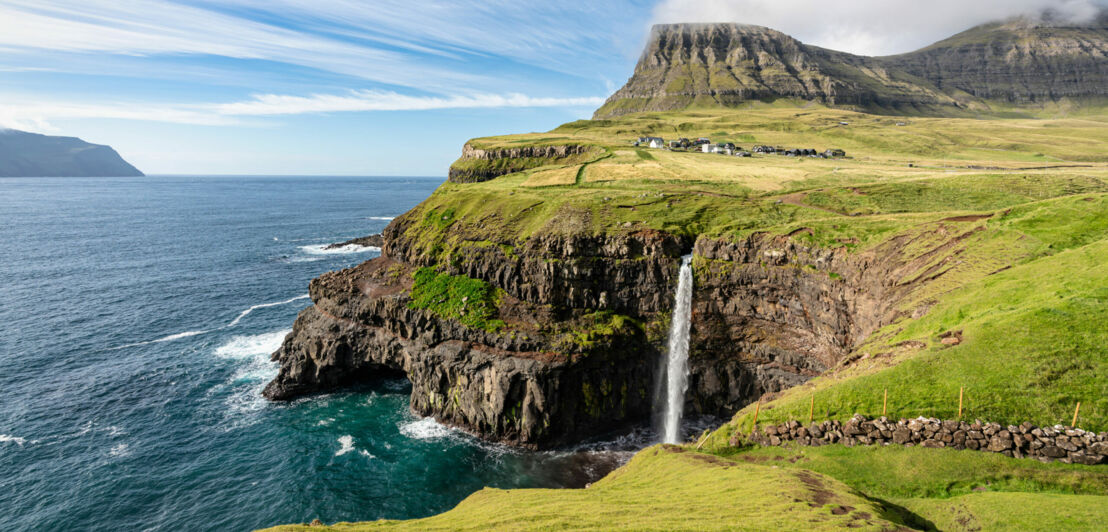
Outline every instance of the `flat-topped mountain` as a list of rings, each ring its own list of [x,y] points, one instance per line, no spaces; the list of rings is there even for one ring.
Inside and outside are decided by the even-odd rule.
[[[739,24],[670,24],[654,26],[649,43],[628,82],[595,113],[595,118],[607,118],[640,111],[665,111],[696,107],[733,106],[754,100],[798,99],[869,112],[947,114],[986,109],[997,104],[1038,105],[1063,99],[1104,98],[1108,93],[1108,18],[1103,15],[1091,23],[1076,24],[1037,19],[1017,19],[980,26],[913,53],[887,57],[866,57],[807,45],[783,33],[764,27]]]
[[[0,129],[0,177],[116,177],[143,176],[142,172],[124,160],[115,150],[108,146],[92,144],[74,137],[49,136],[8,129]]]
[[[746,101],[791,98],[816,101],[830,105],[893,109],[917,106],[953,105],[958,103],[930,83],[900,71],[891,71],[873,59],[807,45],[783,33],[764,27],[739,24],[669,24],[654,26],[650,40],[630,80],[596,112],[596,119],[643,111],[666,111],[698,106],[733,106]]]

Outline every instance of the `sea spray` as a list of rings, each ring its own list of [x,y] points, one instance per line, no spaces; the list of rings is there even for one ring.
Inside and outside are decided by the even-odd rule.
[[[659,380],[664,383],[664,387],[660,386],[655,389],[662,391],[661,401],[655,401],[662,404],[661,420],[663,443],[678,443],[688,379],[688,351],[691,320],[691,306],[693,282],[691,263],[692,255],[682,257],[674,310],[672,315],[667,349],[665,354],[664,373],[659,376]]]

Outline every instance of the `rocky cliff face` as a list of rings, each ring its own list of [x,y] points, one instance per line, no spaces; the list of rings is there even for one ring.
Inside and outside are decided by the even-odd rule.
[[[640,111],[665,111],[692,107],[733,106],[749,101],[791,98],[868,111],[910,113],[922,110],[929,112],[958,112],[965,109],[983,109],[992,101],[1021,105],[1070,99],[1103,98],[1108,90],[1108,16],[1103,15],[1094,21],[1081,24],[1021,19],[978,27],[913,53],[881,58],[866,57],[809,46],[769,28],[735,24],[672,24],[655,26],[648,44],[629,81],[596,112],[593,118],[607,118]]]
[[[597,316],[597,309],[617,309],[650,321],[670,306],[665,295],[676,276],[682,240],[656,233],[574,238],[536,237],[511,256],[499,247],[474,247],[458,253],[467,258],[444,267],[449,273],[486,281],[503,291],[498,300],[499,318],[507,323],[502,330],[488,332],[411,307],[412,273],[418,267],[435,263],[424,247],[406,236],[406,228],[417,221],[408,216],[396,219],[386,232],[384,255],[352,269],[330,273],[313,281],[309,289],[315,305],[302,312],[275,358],[282,364],[279,376],[265,389],[265,396],[278,400],[328,390],[382,374],[404,373],[413,384],[412,410],[493,440],[534,448],[570,443],[640,421],[650,414],[650,389],[659,341],[644,326],[618,326]],[[582,338],[581,332],[596,328],[598,320],[604,322],[602,332]]]
[[[1040,20],[1020,19],[977,27],[913,53],[882,58],[881,63],[931,81],[945,91],[963,91],[977,98],[1002,101],[1019,105],[1056,101],[1063,98],[1108,97],[1108,15],[1102,15],[1098,19],[1086,24],[1071,24]]]
[[[528,146],[512,148],[481,149],[465,143],[462,155],[450,168],[448,178],[451,182],[462,183],[473,183],[485,181],[504,175],[544,165],[564,163],[586,155],[590,152],[590,147],[581,145]]]
[[[861,254],[807,246],[790,237],[756,234],[736,242],[703,237],[696,240],[644,229],[606,236],[537,234],[510,247],[467,240],[447,261],[433,252],[434,243],[414,239],[419,219],[413,213],[396,219],[385,232],[383,256],[351,269],[327,274],[310,283],[314,306],[303,311],[276,357],[282,370],[264,393],[272,399],[287,399],[397,372],[412,380],[412,410],[490,439],[538,449],[566,444],[650,418],[656,373],[665,340],[681,256],[693,250],[695,277],[688,412],[726,416],[764,394],[802,383],[840,362],[862,339],[897,316],[892,307],[907,287],[897,281],[920,258],[902,257],[894,244]],[[413,272],[422,267],[485,282],[498,289],[497,318],[505,324],[492,330],[472,327],[412,305]]]
[[[872,59],[806,45],[783,33],[763,27],[737,24],[668,24],[654,26],[648,44],[629,81],[595,113],[595,118],[606,118],[639,111],[665,111],[695,106],[732,106],[746,101],[791,98],[866,109],[889,109],[958,104],[955,100],[924,80],[890,68]]]

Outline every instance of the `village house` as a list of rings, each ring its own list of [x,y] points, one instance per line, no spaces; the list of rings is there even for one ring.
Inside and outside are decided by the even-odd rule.
[[[733,154],[733,149],[729,148],[722,144],[703,144],[700,150],[704,153],[715,153],[729,155]]]

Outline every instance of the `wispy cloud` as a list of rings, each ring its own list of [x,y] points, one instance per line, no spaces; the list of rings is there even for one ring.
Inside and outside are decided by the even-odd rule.
[[[257,116],[337,112],[374,111],[404,111],[461,108],[551,107],[595,106],[603,103],[604,97],[555,98],[533,97],[521,94],[498,95],[494,94],[436,97],[411,96],[388,92],[361,90],[344,95],[318,94],[307,96],[297,96],[268,94],[255,96],[250,100],[220,105],[216,109],[221,116]]]
[[[664,0],[654,9],[654,21],[667,23],[688,22],[734,22],[767,26],[789,34],[808,43],[838,50],[870,55],[881,55],[908,52],[977,25],[1016,16],[1036,16],[1049,9],[1060,19],[1076,22],[1091,19],[1108,0],[934,0],[855,0],[832,3],[821,0]]]
[[[586,97],[566,98],[534,97],[521,94],[484,94],[441,96],[410,96],[394,92],[361,90],[340,94],[315,94],[307,96],[268,94],[256,95],[247,100],[225,103],[195,104],[150,104],[120,103],[100,104],[23,102],[0,104],[0,126],[42,132],[56,131],[51,122],[61,120],[98,118],[213,126],[244,125],[247,118],[329,113],[387,111],[425,111],[446,109],[485,108],[595,107],[603,103],[604,97]]]
[[[623,21],[646,21],[649,10],[635,9],[634,2],[586,3],[513,2],[501,0],[414,3],[407,1],[238,0],[178,2],[166,0],[0,0],[0,49],[15,53],[58,52],[150,57],[211,56],[291,64],[396,86],[426,89],[463,88],[488,91],[501,82],[496,74],[478,66],[484,58],[498,58],[540,69],[590,77],[598,75],[595,69],[582,69],[582,63],[619,63],[621,52],[638,43],[623,43],[612,27]]]
[[[167,55],[198,55],[278,62],[333,72],[393,85],[431,87],[474,83],[483,77],[457,69],[439,68],[402,53],[266,24],[205,9],[157,0],[132,0],[125,2],[107,0],[59,1],[48,4],[35,0],[4,0],[0,5],[0,47],[13,51],[30,51],[37,50],[142,56]]]

